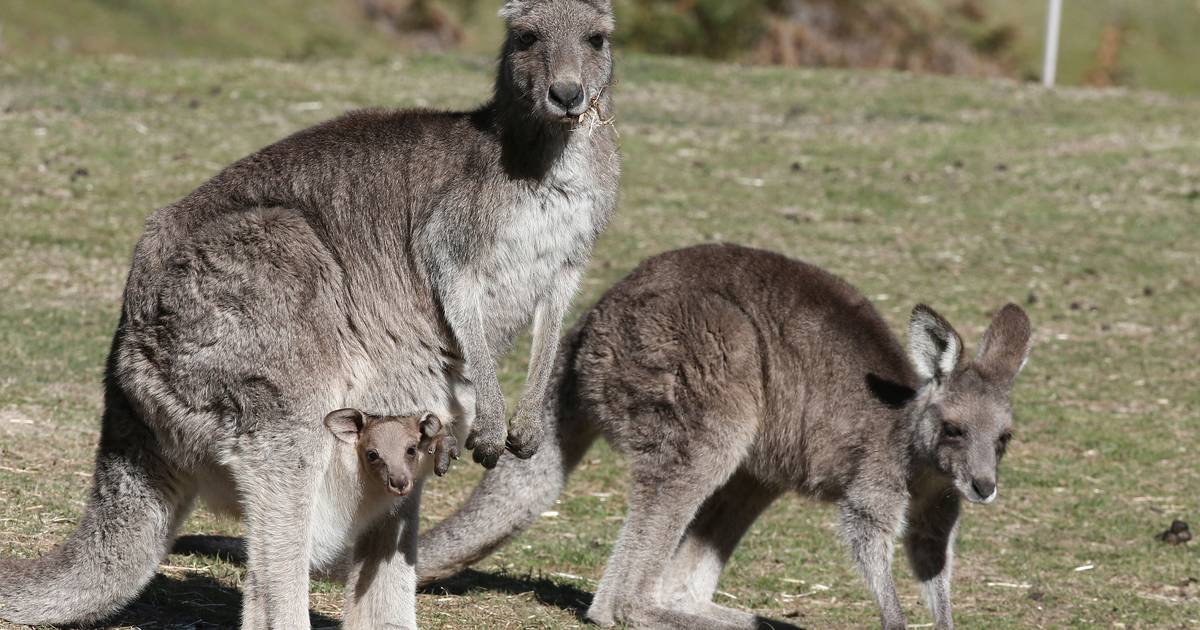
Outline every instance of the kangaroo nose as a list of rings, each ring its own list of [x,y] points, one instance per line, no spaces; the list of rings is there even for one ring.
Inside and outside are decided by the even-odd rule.
[[[406,495],[410,489],[410,484],[408,478],[399,478],[391,477],[388,481],[390,490],[395,494],[402,496]]]
[[[980,499],[986,501],[991,500],[996,490],[996,483],[991,480],[977,478],[972,480],[971,484],[972,488]]]
[[[554,82],[550,88],[549,93],[550,100],[568,112],[572,111],[578,107],[583,101],[583,93],[582,84],[575,82]]]

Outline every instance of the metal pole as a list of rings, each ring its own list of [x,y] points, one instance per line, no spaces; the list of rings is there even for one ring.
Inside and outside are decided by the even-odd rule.
[[[1048,88],[1055,86],[1060,33],[1062,5],[1062,0],[1048,0],[1048,10],[1042,78],[1042,84]]]

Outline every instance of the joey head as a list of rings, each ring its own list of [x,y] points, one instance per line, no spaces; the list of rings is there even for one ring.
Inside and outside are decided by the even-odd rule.
[[[458,459],[459,451],[455,438],[446,432],[440,420],[430,412],[414,415],[390,416],[372,415],[350,408],[333,411],[325,417],[324,424],[340,442],[353,446],[356,450],[364,484],[373,482],[379,488],[396,497],[407,497],[421,471],[421,466],[429,456],[434,457],[434,469],[439,476],[446,473],[451,458]]]

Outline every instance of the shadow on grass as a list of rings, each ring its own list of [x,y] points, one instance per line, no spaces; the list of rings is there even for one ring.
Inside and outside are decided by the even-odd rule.
[[[442,595],[463,595],[476,591],[488,591],[515,594],[533,593],[538,602],[544,605],[553,606],[571,613],[579,620],[586,622],[585,614],[592,601],[592,594],[570,585],[535,576],[521,576],[489,573],[468,569],[452,577],[432,583],[419,589],[419,593]]]
[[[574,586],[557,582],[538,576],[520,576],[488,573],[469,569],[457,575],[422,587],[419,592],[426,594],[443,595],[464,595],[479,590],[517,594],[533,593],[539,603],[559,608],[572,614],[583,623],[588,624],[586,613],[593,599],[593,595]],[[804,628],[773,619],[756,617],[759,630],[804,630]]]
[[[490,573],[469,569],[452,577],[432,583],[419,589],[419,593],[437,595],[464,595],[478,591],[500,592],[514,595],[532,593],[540,604],[559,608],[572,614],[581,622],[587,623],[586,613],[592,601],[593,595],[574,586],[533,575],[520,576],[501,573]],[[176,540],[173,552],[177,554],[214,556],[230,562],[245,563],[245,551],[242,539],[236,537],[203,535],[199,536],[183,536]],[[758,617],[758,628],[765,630],[804,630],[800,627],[773,619]],[[323,624],[314,616],[313,624],[315,628]]]
[[[243,538],[239,537],[216,535],[182,535],[175,540],[171,553],[190,556],[205,556],[214,557],[232,563],[245,565],[247,557]]]
[[[206,630],[217,628],[236,628],[240,626],[240,618],[242,594],[240,590],[225,585],[206,575],[188,575],[181,577],[169,577],[159,574],[141,595],[122,612],[105,622],[104,626],[131,626],[147,630],[172,629]],[[317,613],[309,613],[313,629],[335,629],[339,627],[339,621]]]

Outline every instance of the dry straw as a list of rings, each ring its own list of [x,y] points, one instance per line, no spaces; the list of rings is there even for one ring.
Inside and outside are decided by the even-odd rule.
[[[601,114],[599,108],[599,101],[606,88],[602,87],[592,99],[588,109],[580,115],[573,129],[586,129],[589,135],[599,127],[607,125],[612,126],[616,133],[615,120],[615,115],[605,118]]]

